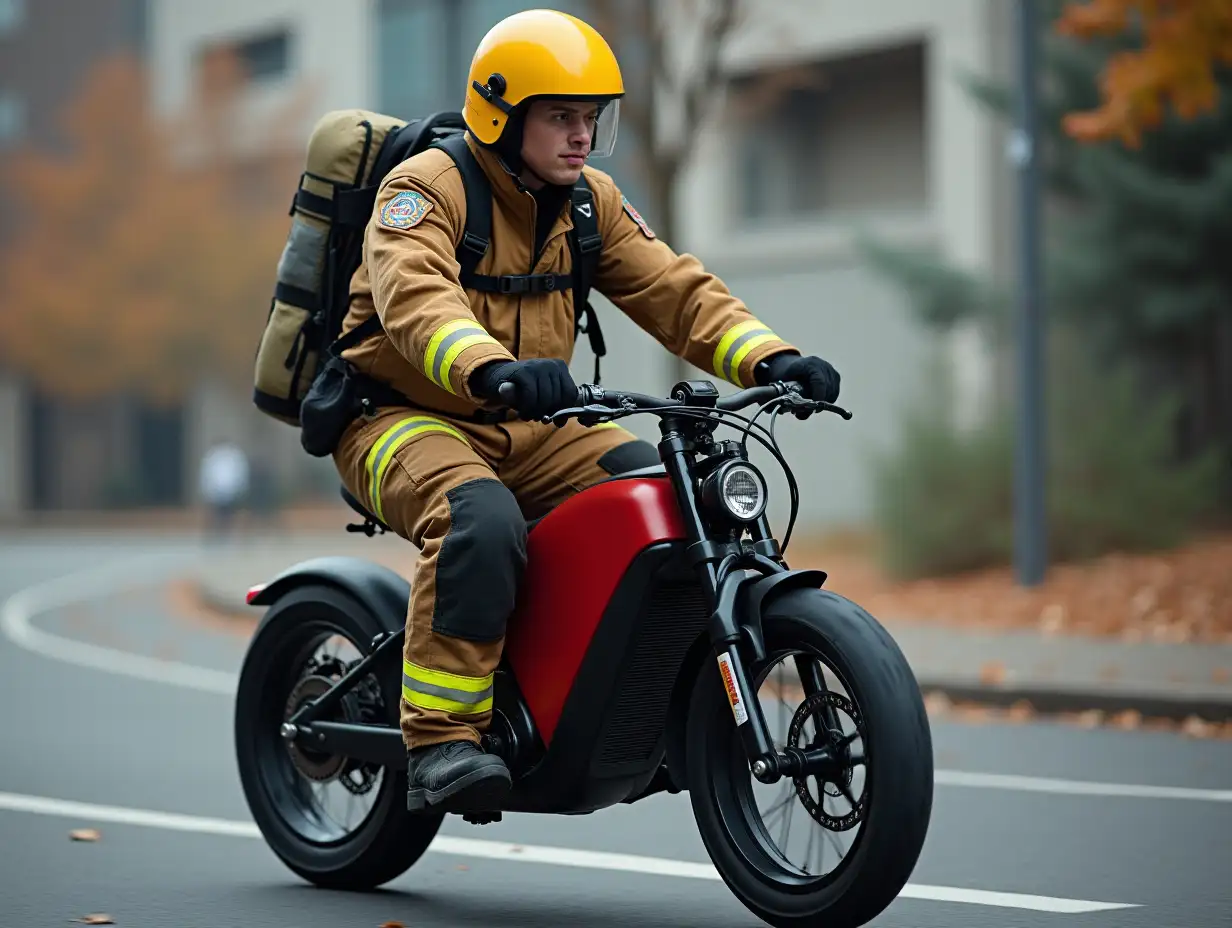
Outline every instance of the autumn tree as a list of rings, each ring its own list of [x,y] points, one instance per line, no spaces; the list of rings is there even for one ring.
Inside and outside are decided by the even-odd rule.
[[[243,75],[229,58],[207,60],[193,105],[178,119],[158,119],[149,108],[148,75],[136,61],[121,57],[100,63],[62,116],[70,151],[60,155],[30,149],[15,154],[4,173],[21,217],[20,235],[0,259],[0,348],[6,362],[51,394],[72,399],[123,392],[158,402],[174,402],[205,375],[239,384],[248,376],[272,289],[277,261],[287,230],[286,204],[303,154],[290,140],[301,103],[262,118],[261,139],[274,144],[252,147],[235,103]]]
[[[1215,111],[1219,98],[1218,68],[1232,66],[1232,3],[1227,0],[1090,0],[1068,4],[1055,24],[1059,34],[1084,40],[1112,37],[1128,37],[1136,47],[1122,49],[1111,56],[1101,72],[1102,101],[1099,107],[1065,115],[1064,128],[1072,137],[1092,142],[1118,138],[1133,147],[1139,146],[1143,130],[1159,128],[1168,106],[1184,120]]]

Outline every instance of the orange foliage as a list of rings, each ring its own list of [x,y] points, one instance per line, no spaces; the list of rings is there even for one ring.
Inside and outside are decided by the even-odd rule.
[[[146,74],[133,61],[121,58],[101,63],[64,114],[63,125],[72,150],[64,156],[28,149],[14,156],[5,173],[22,217],[17,239],[0,260],[0,350],[9,364],[31,376],[52,394],[82,398],[125,389],[162,403],[179,399],[196,379],[208,374],[235,382],[251,373],[251,361],[272,293],[278,259],[288,228],[286,209],[303,154],[283,143],[263,155],[240,155],[234,102],[239,73],[214,61],[188,114],[177,120],[156,120],[147,104]],[[279,124],[290,126],[291,115],[279,114]],[[263,126],[262,138],[275,131]]]
[[[1059,33],[1083,39],[1121,34],[1137,23],[1144,39],[1141,49],[1116,53],[1107,64],[1100,80],[1104,103],[1095,110],[1068,114],[1063,123],[1068,135],[1088,142],[1120,137],[1127,145],[1138,147],[1143,130],[1157,127],[1163,119],[1166,100],[1180,117],[1190,119],[1214,107],[1219,97],[1213,69],[1219,65],[1232,65],[1232,0],[1092,0],[1068,5],[1056,24]]]

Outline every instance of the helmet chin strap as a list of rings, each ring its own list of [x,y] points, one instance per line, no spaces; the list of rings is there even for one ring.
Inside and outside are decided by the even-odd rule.
[[[521,154],[523,127],[521,113],[516,113],[509,121],[500,138],[491,146],[496,153],[503,168],[523,186],[520,175],[529,174],[546,186],[557,186],[534,170],[524,159]]]

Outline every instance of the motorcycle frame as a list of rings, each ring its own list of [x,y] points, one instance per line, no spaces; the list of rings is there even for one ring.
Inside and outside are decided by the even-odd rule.
[[[682,656],[652,760],[598,777],[590,753],[567,758],[568,750],[545,748],[529,720],[538,760],[529,770],[514,770],[514,789],[502,810],[582,814],[620,802],[632,802],[664,789],[675,793],[684,787],[682,735],[690,694],[707,655],[716,661],[754,777],[766,783],[801,774],[830,760],[824,752],[793,749],[776,753],[748,668],[768,657],[760,620],[763,607],[776,593],[792,587],[818,588],[827,580],[825,571],[788,569],[764,511],[750,524],[724,523],[701,505],[701,481],[711,470],[731,460],[748,461],[737,442],[715,443],[712,434],[721,421],[716,417],[696,419],[696,405],[713,405],[717,394],[709,382],[678,384],[672,395],[690,400],[693,416],[659,412],[660,438],[657,447],[663,469],[647,468],[670,482],[686,534],[684,539],[659,542],[642,551],[626,571],[594,634],[597,640],[621,609],[637,608],[637,603],[621,603],[622,593],[643,599],[659,576],[691,574],[702,593],[709,616],[700,635]],[[326,718],[365,675],[373,672],[380,680],[399,679],[404,630],[376,634],[368,652],[325,693],[300,707],[282,726],[282,737],[316,752],[339,755],[384,766],[404,765],[406,752],[399,727],[330,721]],[[497,671],[495,709],[510,708],[530,718],[513,677],[502,668]],[[285,575],[250,598],[251,604],[271,604],[295,578]],[[577,677],[581,678],[604,650],[593,641]],[[820,691],[823,685],[813,673],[801,673],[806,694]],[[649,478],[652,474],[642,471],[615,476],[612,480]],[[573,700],[579,682],[575,679],[569,698]]]

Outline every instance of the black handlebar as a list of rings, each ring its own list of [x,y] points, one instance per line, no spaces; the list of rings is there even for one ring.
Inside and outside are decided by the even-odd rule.
[[[576,413],[589,406],[589,411],[631,409],[661,409],[689,405],[679,400],[628,392],[606,390],[598,385],[580,384],[577,392]],[[719,410],[734,411],[753,405],[760,405],[793,392],[800,405],[837,413],[844,419],[852,419],[852,413],[831,404],[810,401],[801,397],[803,386],[796,381],[785,381],[745,389],[718,399],[715,405]],[[499,399],[508,406],[515,406],[518,390],[514,383],[506,381],[499,386]]]

